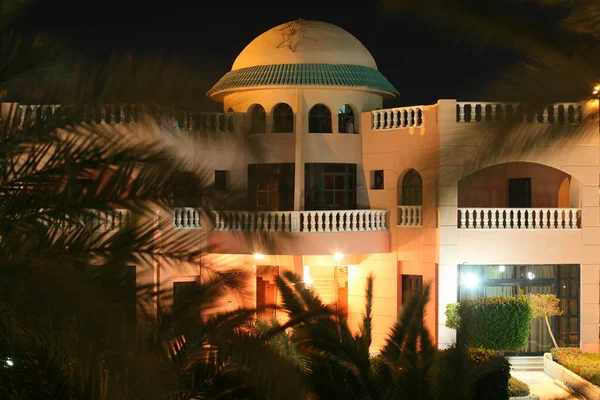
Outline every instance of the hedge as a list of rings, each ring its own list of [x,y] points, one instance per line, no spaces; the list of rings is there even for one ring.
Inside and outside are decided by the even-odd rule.
[[[509,350],[516,351],[527,347],[532,313],[531,305],[527,296],[516,296],[512,297],[499,297],[470,299],[461,301],[458,308],[459,324],[459,333],[468,347],[480,347],[493,350]]]
[[[499,355],[495,351],[479,348],[472,348],[467,351],[468,371],[468,383],[471,389],[471,399],[501,400],[505,400],[509,398],[510,365],[507,359]],[[457,361],[457,349],[453,347],[440,351],[441,367],[451,369],[459,367],[452,364]],[[462,384],[458,380],[455,384]]]
[[[509,397],[520,397],[529,396],[530,390],[527,384],[511,376],[509,382]]]
[[[584,379],[596,385],[600,386],[600,354],[594,353],[584,353],[578,348],[552,348],[551,352],[554,360],[566,368],[570,370]]]

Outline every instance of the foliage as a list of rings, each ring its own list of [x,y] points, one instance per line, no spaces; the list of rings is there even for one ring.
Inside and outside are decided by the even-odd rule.
[[[529,386],[525,383],[516,378],[511,376],[509,380],[509,397],[520,397],[529,396],[530,392]]]
[[[459,315],[461,323],[459,330],[459,335],[463,335],[466,345],[474,347],[481,347],[494,350],[518,350],[524,348],[527,344],[532,312],[528,297],[524,296],[509,297],[481,298],[463,300],[459,309]]]
[[[446,306],[445,314],[446,316],[446,327],[453,329],[458,330],[460,325],[459,313],[460,303],[456,302],[457,303],[451,303]]]
[[[450,385],[445,387],[443,393],[445,393],[448,399],[466,398],[481,399],[508,399],[508,382],[510,375],[510,366],[507,359],[499,355],[494,351],[481,348],[472,348],[464,352],[463,360],[464,366],[460,365],[461,359],[455,347],[440,351],[441,363],[439,368],[444,368],[449,376],[448,382]]]
[[[578,348],[552,348],[551,352],[554,360],[566,368],[592,383],[596,385],[600,386],[600,354],[596,353],[584,353]]]
[[[560,307],[560,301],[555,294],[530,294],[530,301],[532,308],[532,318],[540,318],[557,316],[562,314]]]

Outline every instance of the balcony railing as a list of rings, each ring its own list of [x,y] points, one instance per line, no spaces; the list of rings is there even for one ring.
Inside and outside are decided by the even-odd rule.
[[[398,227],[413,227],[422,226],[422,206],[398,206]]]
[[[131,213],[125,209],[116,209],[113,211],[106,211],[90,210],[91,215],[83,217],[80,222],[64,220],[58,220],[54,223],[62,230],[67,231],[74,230],[82,226],[84,226],[89,229],[100,231],[108,231],[121,229],[130,221]],[[51,222],[46,222],[47,225],[54,224]]]
[[[580,124],[582,121],[582,103],[558,103],[549,105],[535,109],[527,108],[523,104],[515,103],[479,102],[457,102],[457,122],[463,123],[486,122],[504,122],[527,123],[562,124]]]
[[[173,209],[173,227],[177,229],[196,229],[201,227],[201,216],[200,209],[196,208],[188,207],[181,207]]]
[[[79,123],[116,124],[127,124],[136,122],[138,118],[138,111],[135,105],[116,105],[86,106],[76,110],[74,106],[57,104],[53,105],[18,105],[18,116],[21,126],[26,122],[34,122],[38,123],[43,121],[56,120],[62,119],[71,122]]]
[[[423,117],[423,106],[413,106],[409,107],[405,107],[371,111],[372,115],[372,130],[376,131],[383,130],[387,130],[422,126],[424,122]]]
[[[543,229],[547,230],[562,229],[581,229],[581,209],[577,208],[458,208],[458,227],[462,229]]]
[[[380,231],[388,229],[386,222],[387,210],[333,210],[329,211],[274,211],[270,212],[234,211],[223,211],[215,212],[216,220],[214,230],[220,232],[236,231],[241,232],[349,232]]]

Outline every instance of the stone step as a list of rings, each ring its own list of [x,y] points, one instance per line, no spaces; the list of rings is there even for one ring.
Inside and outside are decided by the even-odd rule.
[[[543,371],[544,367],[543,357],[539,356],[525,356],[521,357],[509,357],[508,359],[511,364],[511,370],[520,371]]]

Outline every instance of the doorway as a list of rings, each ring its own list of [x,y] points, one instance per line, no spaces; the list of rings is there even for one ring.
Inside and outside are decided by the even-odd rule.
[[[510,178],[508,184],[509,182],[509,208],[531,208],[532,203],[531,188],[531,178]]]

